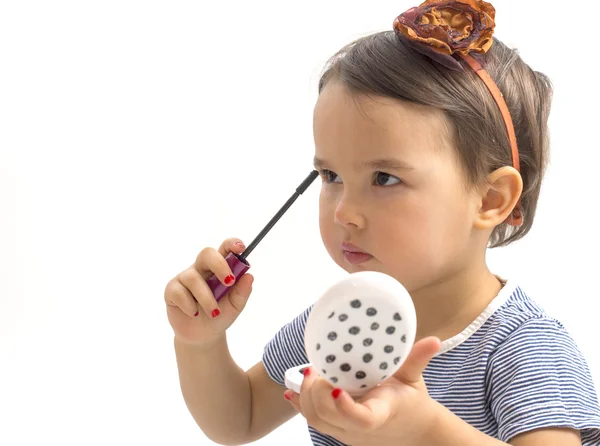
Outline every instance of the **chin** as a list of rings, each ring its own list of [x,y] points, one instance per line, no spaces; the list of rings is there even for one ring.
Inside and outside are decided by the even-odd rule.
[[[364,262],[357,264],[353,264],[348,262],[343,256],[335,259],[336,264],[341,268],[347,272],[351,274],[352,273],[364,271],[379,271],[375,262],[374,257]]]
[[[346,260],[342,257],[344,256],[339,256],[335,255],[337,256],[332,257],[337,266],[348,273],[351,273],[359,271],[354,267],[357,265],[352,265],[345,261]]]

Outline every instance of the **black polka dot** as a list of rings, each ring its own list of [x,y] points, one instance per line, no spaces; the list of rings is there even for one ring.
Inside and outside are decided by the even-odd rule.
[[[361,388],[366,388],[367,386],[368,385],[365,384],[361,385]]]
[[[392,353],[394,349],[394,347],[390,345],[386,345],[384,348],[384,352],[387,353]]]
[[[368,316],[375,316],[377,314],[377,310],[375,308],[371,307],[366,310],[367,317]]]
[[[381,370],[385,370],[389,367],[388,366],[387,362],[382,362],[379,367]]]
[[[356,299],[350,302],[351,307],[354,308],[360,308],[361,306],[362,305],[360,300]]]
[[[331,363],[335,361],[336,358],[335,355],[329,355],[325,358],[327,363]]]
[[[336,383],[338,382],[338,378],[336,377],[332,377],[330,378],[331,382]]]
[[[373,355],[369,353],[368,353],[363,356],[363,360],[365,363],[369,363],[373,358]]]
[[[345,363],[341,365],[340,368],[343,372],[347,372],[351,370],[351,368],[350,364],[346,363]]]
[[[354,326],[350,328],[349,331],[350,334],[355,335],[359,333],[360,332],[360,328],[358,326]]]
[[[372,323],[370,328],[373,330],[377,330],[378,329],[380,325],[376,322]]]
[[[321,346],[319,343],[317,343],[316,348],[317,351],[320,350]]]
[[[351,351],[353,347],[351,343],[348,343],[343,346],[344,353],[345,352],[349,352]]]
[[[355,375],[357,379],[364,379],[366,377],[366,373],[363,371],[359,371],[355,373],[357,374]]]
[[[334,316],[335,312],[332,312],[328,317],[328,319],[330,319]]]
[[[328,337],[328,339],[333,341],[334,340],[337,338],[337,333],[335,332],[330,332],[327,337]]]
[[[346,314],[340,314],[338,318],[341,322],[343,322],[347,320],[348,319],[348,315]]]
[[[391,335],[392,334],[395,332],[396,328],[394,326],[390,326],[386,328],[386,333]]]
[[[396,357],[395,359],[394,357],[394,364],[397,365],[400,361],[401,358],[400,357]]]
[[[368,347],[372,345],[373,341],[371,338],[367,338],[363,340],[363,345]]]
[[[397,311],[392,318],[396,321],[401,321],[402,319],[399,313]]]
[[[325,369],[322,369],[322,372],[325,376],[326,374],[327,373]]]
[[[401,339],[402,342],[405,343],[406,343],[406,335],[403,335]]]
[[[381,379],[381,380],[385,380],[387,377],[387,375],[384,375]]]

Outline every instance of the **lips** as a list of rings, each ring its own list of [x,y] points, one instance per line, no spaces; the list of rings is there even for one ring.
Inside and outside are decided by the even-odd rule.
[[[372,257],[371,255],[363,251],[359,248],[351,243],[347,242],[343,242],[341,247],[346,261],[351,264],[356,265],[363,263],[371,259]]]
[[[349,242],[343,242],[341,246],[342,250],[346,252],[355,253],[367,254],[367,253],[356,246]]]

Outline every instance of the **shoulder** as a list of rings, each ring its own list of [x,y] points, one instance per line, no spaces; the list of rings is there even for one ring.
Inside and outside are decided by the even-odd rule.
[[[543,308],[534,301],[518,286],[507,282],[501,291],[476,319],[462,332],[443,342],[440,354],[450,353],[450,358],[453,353],[462,355],[467,352],[488,357],[512,337],[530,335],[534,337],[538,335],[541,328],[536,328],[536,324],[548,324],[560,329],[564,328],[560,322],[547,315]]]
[[[516,288],[511,296],[489,320],[489,334],[497,341],[491,350],[488,363],[487,384],[489,406],[498,423],[501,438],[508,439],[519,433],[545,427],[567,426],[581,431],[584,438],[597,437],[600,431],[600,409],[594,384],[587,362],[574,339],[560,321],[550,316],[520,289]]]
[[[494,357],[500,352],[517,345],[524,345],[540,341],[553,339],[570,344],[573,348],[577,346],[566,329],[558,319],[550,315],[518,285],[507,283],[505,287],[478,318],[473,324],[470,335],[470,344],[486,345],[485,354]]]
[[[548,315],[546,311],[519,286],[514,286],[506,290],[507,295],[504,302],[498,308],[490,318],[490,325],[497,327],[502,327],[507,334],[518,329],[532,321],[540,320],[562,327],[562,324],[556,319]]]
[[[574,352],[579,352],[578,346],[568,331],[558,319],[549,315],[540,305],[526,294],[523,289],[517,286],[512,291],[510,295],[490,318],[487,325],[488,331],[498,340],[490,356],[497,359],[509,351],[513,354],[525,354],[541,350],[555,349]]]
[[[496,377],[506,376],[526,366],[529,376],[546,373],[548,367],[559,367],[565,372],[581,374],[587,377],[589,373],[585,359],[573,337],[559,320],[547,314],[545,310],[519,287],[515,287],[510,296],[489,319],[484,332],[487,338],[494,340],[489,356],[489,372]]]

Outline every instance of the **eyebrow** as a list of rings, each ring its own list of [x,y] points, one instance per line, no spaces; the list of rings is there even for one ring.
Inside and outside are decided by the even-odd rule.
[[[414,167],[394,158],[382,158],[365,162],[360,164],[360,167],[373,169],[376,170],[414,170]],[[314,167],[317,169],[321,169],[326,168],[327,164],[325,161],[315,157],[313,161]]]

